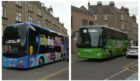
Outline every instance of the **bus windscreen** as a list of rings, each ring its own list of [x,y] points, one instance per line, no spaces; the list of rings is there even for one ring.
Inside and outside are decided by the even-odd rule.
[[[77,40],[78,47],[86,47],[84,48],[91,47],[97,47],[98,45],[99,37],[100,33],[100,29],[98,28],[81,28],[79,32],[78,42]]]
[[[3,37],[3,52],[4,56],[9,57],[19,57],[24,55],[26,50],[24,49],[26,49],[26,45],[24,44],[26,44],[26,40],[27,28],[25,24],[21,24],[19,25],[15,25],[7,26],[4,32]]]

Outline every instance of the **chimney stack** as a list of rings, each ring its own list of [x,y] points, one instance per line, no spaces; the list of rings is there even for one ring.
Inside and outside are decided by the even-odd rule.
[[[129,9],[127,8],[125,8],[124,11],[126,13],[129,15]]]
[[[135,23],[136,21],[136,16],[134,15],[133,14],[132,18]]]
[[[114,1],[110,1],[110,5],[109,3],[110,6],[114,6]]]
[[[102,5],[102,1],[98,1],[97,4],[98,5]]]
[[[88,0],[88,10],[90,10],[90,2]]]

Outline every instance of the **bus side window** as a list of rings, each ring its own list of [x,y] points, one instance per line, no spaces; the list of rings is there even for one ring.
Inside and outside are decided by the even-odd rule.
[[[106,42],[108,33],[106,29],[104,28],[103,27],[102,39],[102,47],[105,47],[106,46]]]
[[[59,36],[55,34],[54,35],[54,48],[55,52],[61,52],[61,47],[59,45]]]
[[[29,47],[32,47],[32,52],[33,54],[37,53],[38,46],[36,42],[36,36],[38,35],[37,32],[31,29],[29,29]],[[31,51],[31,49],[28,50]]]
[[[49,52],[49,48],[48,41],[49,40],[48,37],[50,36],[50,32],[46,30],[42,30],[42,28],[39,32],[39,34],[45,36],[43,37],[47,39],[45,40],[46,42],[47,43],[42,43],[42,45],[40,40],[39,53],[41,54],[45,54]],[[41,36],[40,35],[40,37],[41,37]]]

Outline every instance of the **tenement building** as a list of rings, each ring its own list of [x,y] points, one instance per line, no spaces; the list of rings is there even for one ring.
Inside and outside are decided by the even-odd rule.
[[[3,13],[2,16],[2,20],[3,30],[4,30],[6,26],[11,24],[23,22],[29,22],[40,25],[44,27],[46,27],[55,31],[62,34],[67,35],[67,30],[64,26],[63,23],[60,23],[59,18],[54,17],[52,13],[53,13],[53,9],[50,7],[51,8],[46,8],[43,3],[42,3],[38,1],[3,1],[2,4]]]
[[[129,40],[132,40],[137,42],[138,40],[138,25],[136,21],[136,17],[133,15],[134,16],[130,16],[129,11],[129,9],[122,6],[120,9],[116,7],[115,6],[114,2],[112,1],[108,4],[110,5],[102,5],[102,2],[100,1],[96,3],[98,4],[96,5],[91,5],[89,1],[88,5],[88,9],[92,14],[94,17],[94,25],[105,25],[111,27],[117,28],[128,33],[128,36]]]
[[[76,46],[77,34],[80,27],[80,26],[93,25],[94,21],[93,23],[94,18],[93,20],[93,15],[83,6],[82,6],[79,8],[72,6],[71,7],[71,31],[72,29],[71,33],[72,31],[71,35],[72,35],[71,39],[72,43],[72,53],[74,54],[76,51]]]

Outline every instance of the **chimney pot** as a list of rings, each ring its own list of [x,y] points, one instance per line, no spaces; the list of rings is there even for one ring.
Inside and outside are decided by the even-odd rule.
[[[97,4],[98,5],[102,5],[102,1],[98,1]]]
[[[114,1],[110,1],[110,6],[114,6]]]

